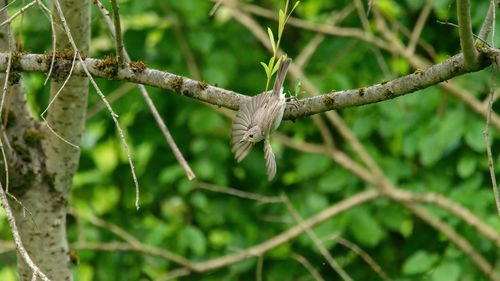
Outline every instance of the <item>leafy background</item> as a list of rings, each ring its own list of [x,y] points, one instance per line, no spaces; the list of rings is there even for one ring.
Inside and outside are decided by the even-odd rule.
[[[197,181],[231,187],[270,196],[285,192],[303,217],[307,217],[370,186],[335,164],[329,157],[294,151],[273,141],[278,165],[277,178],[269,184],[266,180],[263,153],[260,145],[239,165],[233,158],[229,144],[230,120],[197,101],[154,88],[148,89],[180,148],[197,175],[196,182],[189,182],[177,163],[137,89],[123,83],[99,80],[100,88],[110,96],[120,90],[127,92],[113,103],[133,155],[141,188],[141,210],[135,211],[133,183],[128,164],[114,125],[106,110],[98,110],[102,105],[94,90],[90,90],[89,111],[95,113],[88,120],[82,146],[81,164],[73,182],[70,204],[78,213],[97,216],[122,227],[145,244],[161,247],[198,261],[236,252],[270,238],[295,224],[283,204],[263,204],[194,188]],[[395,100],[338,111],[394,183],[401,188],[417,192],[431,191],[440,193],[461,204],[499,231],[500,227],[491,190],[483,136],[485,122],[462,103],[445,93],[437,86]],[[208,15],[214,3],[203,0],[143,1],[119,0],[126,46],[133,60],[141,59],[150,67],[191,77],[173,27],[177,25],[191,48],[203,80],[245,94],[253,95],[263,90],[267,78],[259,62],[268,60],[270,55],[247,29],[221,11],[212,18]],[[453,245],[447,238],[413,216],[410,211],[385,198],[352,209],[314,228],[319,237],[337,234],[359,245],[395,280],[486,280],[467,256]],[[384,77],[373,51],[373,45],[355,39],[327,36],[307,64],[305,72],[320,90],[325,91],[363,87],[415,71],[404,58],[381,52],[393,75]],[[165,260],[133,252],[78,251],[80,263],[74,266],[75,280],[156,280],[178,266]],[[290,257],[293,252],[305,256],[328,281],[339,279],[316,249],[305,234],[267,253],[264,258],[263,280],[312,280],[307,271]],[[455,1],[433,0],[431,13],[421,37],[436,48],[440,61],[460,51],[458,32],[454,27],[437,23],[439,19],[457,23]],[[32,9],[24,16],[23,39],[25,51],[40,53],[51,49],[50,24],[39,11]],[[498,251],[494,244],[448,213],[428,206],[430,211],[451,225],[460,233],[499,270]],[[355,280],[375,280],[379,278],[360,257],[332,240],[324,245]],[[379,0],[379,5],[386,16],[412,29],[426,0]],[[107,242],[120,240],[109,232],[68,215],[68,241]],[[313,22],[325,22],[333,10],[340,10],[352,1],[310,0],[301,2],[294,15]],[[184,280],[255,280],[256,259],[249,260],[206,274],[189,276]],[[101,57],[114,52],[114,43],[95,5],[92,14],[92,57]],[[43,87],[44,75],[26,73],[23,77],[34,118],[38,118],[48,102],[48,87]],[[279,131],[299,141],[321,142],[320,135],[308,117],[294,122],[283,122]],[[295,57],[316,34],[287,25],[281,45],[291,58]],[[454,79],[459,85],[481,99],[485,98],[490,86],[490,71],[482,71]],[[0,280],[16,280],[15,255],[12,251],[0,255]],[[479,29],[489,1],[472,2],[472,18],[474,30]],[[283,1],[265,0],[248,2],[276,12],[285,5]],[[12,240],[4,213],[0,212],[0,239]],[[499,135],[493,130],[493,149],[496,165],[500,168]],[[361,27],[358,16],[354,11],[340,25],[347,27]],[[277,22],[257,18],[262,25],[277,29]],[[354,155],[340,137],[335,137],[339,146]],[[288,88],[293,89],[294,81],[289,81]],[[19,20],[14,27],[19,30]]]

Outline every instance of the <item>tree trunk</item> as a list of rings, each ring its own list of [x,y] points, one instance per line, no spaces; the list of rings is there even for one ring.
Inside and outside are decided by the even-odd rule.
[[[26,207],[27,213],[21,205],[11,199],[11,204],[23,243],[29,254],[37,266],[53,281],[73,279],[71,268],[66,230],[67,198],[69,194],[73,176],[78,166],[80,150],[64,142],[62,139],[79,146],[84,129],[88,91],[88,78],[76,77],[70,79],[49,109],[47,116],[47,124],[33,121],[28,110],[24,91],[20,82],[9,78],[10,86],[5,100],[10,100],[10,106],[4,106],[4,111],[9,115],[7,133],[11,149],[6,148],[10,178],[10,192]],[[78,49],[88,54],[90,42],[90,0],[59,0]],[[57,23],[56,28],[57,50],[72,49],[55,7],[52,12]],[[53,74],[62,80],[51,84],[51,99],[57,94],[68,74],[72,63],[62,65],[62,61],[58,68],[60,72]],[[32,280],[32,271],[18,255],[19,276],[21,280]],[[0,49],[8,50],[10,36],[2,36],[0,42]],[[13,71],[9,77],[20,77],[15,71],[15,52],[12,61]],[[5,26],[1,30],[5,35],[10,35],[10,26]],[[0,16],[3,20],[9,17],[4,11]],[[1,86],[5,80],[4,73],[0,78]],[[5,0],[0,0],[0,5],[5,6]],[[60,136],[51,131],[48,126]]]

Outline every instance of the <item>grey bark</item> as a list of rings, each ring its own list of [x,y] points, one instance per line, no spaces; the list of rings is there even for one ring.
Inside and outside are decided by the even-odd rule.
[[[459,54],[452,57],[443,62],[405,76],[389,81],[382,81],[381,83],[357,89],[353,89],[327,93],[321,95],[305,98],[298,101],[288,103],[283,118],[285,120],[294,119],[332,110],[379,102],[405,95],[464,74],[484,69],[492,63],[489,57],[500,56],[500,49],[492,48],[482,48],[479,58],[479,62],[474,68],[466,67],[463,54]],[[244,103],[249,101],[251,97],[202,82],[163,71],[148,68],[138,71],[128,67],[119,69],[110,73],[108,68],[104,71],[98,66],[106,64],[106,60],[87,58],[84,62],[91,75],[97,77],[115,80],[122,80],[165,89],[181,95],[218,106],[236,110]],[[21,72],[47,72],[51,63],[44,63],[45,56],[37,54],[21,55],[19,66]],[[78,61],[74,70],[74,75],[87,75]],[[8,55],[0,53],[0,70],[5,69],[7,64],[5,58]],[[63,63],[65,60],[58,60],[56,64]]]
[[[37,266],[52,280],[73,280],[66,231],[67,199],[74,174],[78,166],[80,150],[66,144],[51,132],[44,123],[38,123],[32,120],[27,106],[25,94],[20,81],[9,87],[8,93],[11,97],[7,133],[10,145],[7,154],[11,186],[10,191],[28,210],[32,217],[18,204],[11,200],[20,235],[27,251]],[[68,82],[48,111],[47,120],[50,127],[65,139],[75,144],[79,144],[84,129],[88,90],[88,79],[81,77],[74,77]],[[80,50],[88,53],[90,41],[90,0],[59,0],[68,23],[73,33]],[[18,255],[18,269],[21,280],[32,280],[32,271]],[[70,47],[64,30],[56,29],[57,49],[66,49]],[[53,82],[51,86],[51,98],[61,87],[61,83]],[[8,40],[4,39],[0,43],[1,50],[8,51]],[[18,75],[19,67],[15,65],[11,77]],[[8,35],[6,26],[0,31]],[[0,15],[4,19],[8,17],[6,13]],[[0,79],[3,86],[4,74]],[[1,4],[5,6],[5,0],[1,0]],[[59,20],[56,16],[58,12],[54,12],[55,19]]]

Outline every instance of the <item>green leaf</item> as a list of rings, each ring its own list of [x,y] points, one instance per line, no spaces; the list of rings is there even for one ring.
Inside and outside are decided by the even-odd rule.
[[[299,78],[297,78],[295,82],[294,93],[295,96],[298,97],[301,89],[301,82]]]
[[[214,229],[216,230],[212,230],[209,234],[209,242],[213,247],[218,248],[225,246],[231,243],[233,238],[233,234],[229,231],[220,229]]]
[[[261,64],[264,68],[268,79],[270,79],[270,75],[271,76],[269,68],[264,62],[260,62]]]
[[[457,165],[457,171],[458,175],[462,178],[466,178],[473,174],[475,172],[477,165],[477,158],[474,157],[470,155],[466,155],[463,157],[461,157]]]
[[[359,242],[367,246],[372,247],[378,245],[384,236],[384,232],[383,229],[370,212],[365,208],[359,208],[352,211],[351,222],[349,225],[349,229]]]
[[[335,170],[335,171],[322,176],[318,183],[318,191],[326,193],[332,193],[340,191],[343,188],[347,187],[349,182],[352,177],[352,175],[342,170]]]
[[[423,250],[419,250],[407,259],[403,265],[403,269],[402,270],[404,274],[409,275],[417,274],[426,272],[438,261],[439,257],[438,255],[433,253],[429,253]]]
[[[274,65],[271,75],[274,75],[278,69],[281,62],[281,58],[279,59],[278,59],[277,63]]]
[[[110,211],[115,207],[118,202],[120,198],[120,190],[115,186],[100,186],[95,189],[93,195],[91,202],[92,208],[93,206],[94,212],[98,215],[102,215]]]
[[[461,275],[461,269],[459,264],[455,262],[443,262],[433,271],[431,275],[431,279],[435,281],[458,281]]]
[[[108,140],[108,141],[99,144],[95,146],[91,153],[94,161],[98,169],[104,174],[112,172],[116,167],[118,163],[118,155],[116,145],[113,141]]]
[[[298,174],[303,178],[309,178],[325,170],[331,163],[331,159],[327,157],[322,155],[308,154],[302,154],[298,159],[296,167]]]
[[[436,162],[441,158],[443,151],[440,145],[440,140],[438,134],[432,134],[424,138],[419,144],[420,158],[421,163],[425,166],[430,166]]]
[[[285,16],[283,10],[280,9],[279,12],[279,27],[278,32],[279,30],[279,34],[278,38],[281,38],[284,27],[285,21]]]
[[[481,152],[481,153],[486,151],[485,138],[484,140],[483,132],[485,128],[485,123],[481,120],[477,119],[473,119],[475,120],[468,126],[467,131],[465,135],[465,141],[471,149],[472,149],[477,152]]]
[[[193,112],[188,120],[188,125],[191,131],[192,132],[197,135],[202,134],[210,134],[214,132],[218,128],[223,128],[224,121],[220,115],[210,110],[206,109],[201,109]]]
[[[194,255],[199,256],[201,256],[205,254],[206,250],[206,239],[202,231],[196,227],[194,226],[188,226],[184,228],[183,235],[181,236],[182,244],[184,244],[192,251]]]
[[[288,22],[288,20],[289,18],[295,9],[300,3],[300,1],[297,1],[294,5],[289,14],[288,15],[287,19],[286,18],[285,24],[287,20]]]
[[[270,41],[274,54],[276,54],[276,47],[274,37],[272,30],[268,27],[268,34]]]

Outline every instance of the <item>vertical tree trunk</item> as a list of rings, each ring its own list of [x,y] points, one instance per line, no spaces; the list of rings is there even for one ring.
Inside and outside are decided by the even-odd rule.
[[[49,278],[54,281],[62,280],[67,281],[73,279],[72,275],[66,231],[67,198],[70,190],[73,176],[78,166],[80,150],[64,142],[48,129],[47,124],[32,121],[27,107],[25,94],[20,82],[15,82],[9,89],[11,101],[7,133],[12,149],[7,151],[10,180],[11,184],[10,191],[27,209],[33,216],[28,215],[19,204],[12,201],[13,210],[23,243],[32,259]],[[70,79],[51,106],[47,116],[48,125],[60,136],[71,143],[79,145],[84,128],[88,93],[88,79],[79,77]],[[59,0],[76,44],[81,51],[88,53],[90,41],[90,0]],[[58,23],[56,32],[58,50],[72,50],[59,18],[54,7],[53,14]],[[18,255],[18,267],[21,280],[32,280],[32,271]],[[67,78],[71,63],[58,62],[63,71],[54,74],[63,79]],[[51,100],[56,94],[62,85],[62,81],[51,83]],[[0,41],[0,48],[8,51],[8,36],[1,36]],[[7,35],[7,27],[3,27],[0,31]],[[5,75],[0,75],[1,86],[4,82]],[[1,13],[0,18],[8,18],[7,13]],[[1,0],[0,4],[5,5],[5,0]]]

